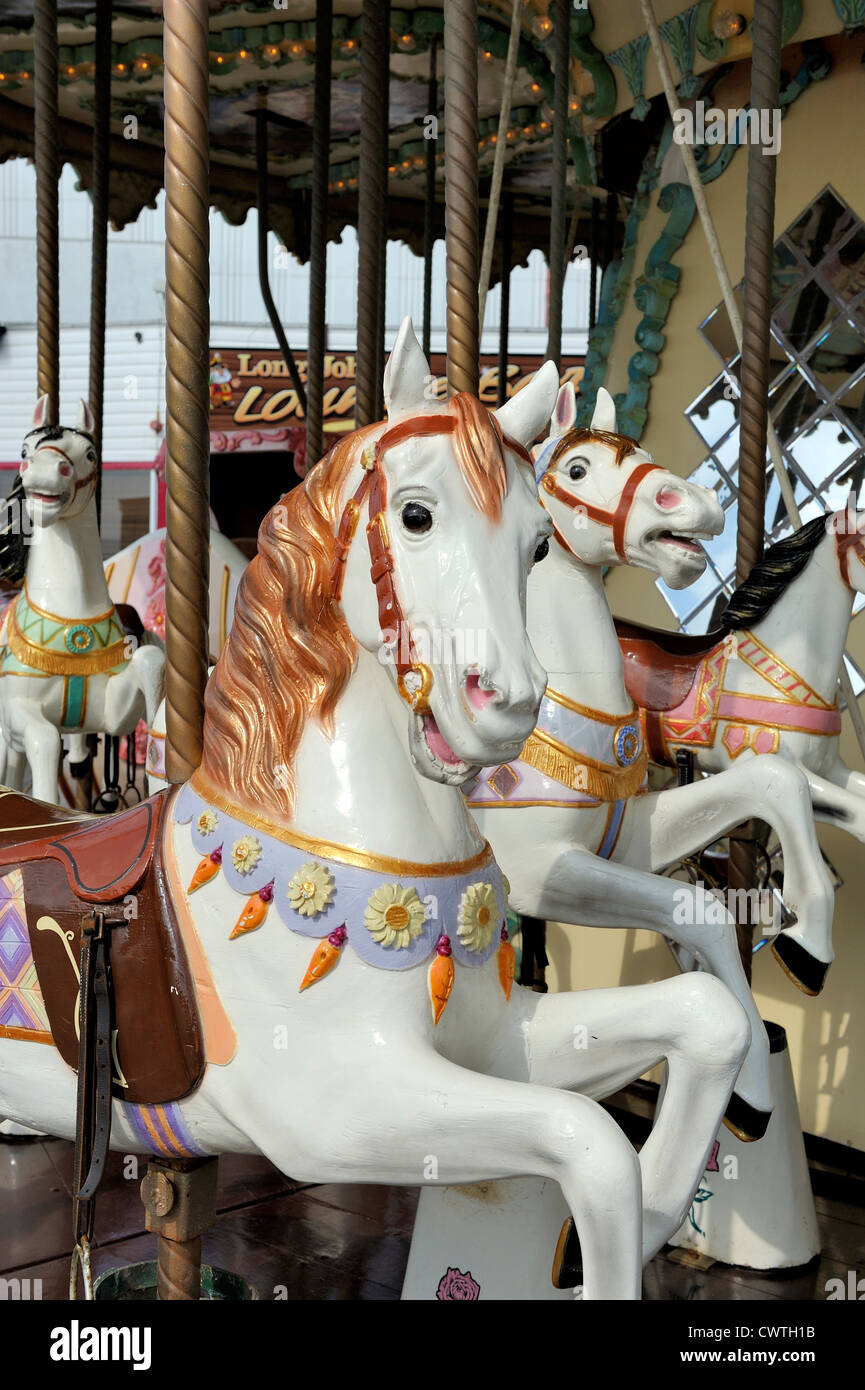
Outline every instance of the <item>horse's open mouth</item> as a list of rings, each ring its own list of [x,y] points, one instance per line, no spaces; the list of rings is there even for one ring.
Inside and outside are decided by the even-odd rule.
[[[63,501],[66,495],[65,493],[58,493],[54,494],[38,491],[30,491],[26,493],[27,501],[36,502],[45,505],[57,503]]]
[[[656,541],[668,546],[673,546],[702,557],[704,553],[702,545],[695,539],[668,530],[664,530],[656,533],[649,538],[652,541]]]
[[[424,742],[434,764],[444,771],[450,773],[467,770],[469,765],[456,755],[442,734],[433,714],[429,712],[419,717]]]

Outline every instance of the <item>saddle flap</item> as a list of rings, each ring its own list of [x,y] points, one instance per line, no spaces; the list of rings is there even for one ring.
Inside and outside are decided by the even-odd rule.
[[[48,858],[55,859],[63,865],[72,891],[83,902],[100,904],[120,900],[132,891],[143,877],[151,858],[160,820],[161,802],[153,798],[116,815],[69,819],[73,813],[65,812],[62,818],[55,814],[59,809],[17,794],[13,804],[4,801],[4,819],[15,817],[19,824],[0,829],[0,867]]]
[[[727,631],[719,629],[707,634],[694,636],[667,632],[616,618],[615,625],[622,653],[625,683],[629,696],[639,708],[651,711],[669,711],[677,708],[685,701],[693,686],[701,665],[707,655],[724,640]]]

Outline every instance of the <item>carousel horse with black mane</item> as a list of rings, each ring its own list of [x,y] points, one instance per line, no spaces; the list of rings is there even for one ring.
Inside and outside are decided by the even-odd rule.
[[[24,439],[14,496],[25,508],[33,530],[28,536],[13,515],[5,531],[2,559],[6,583],[23,581],[23,587],[5,611],[0,628],[0,780],[15,790],[23,785],[25,759],[29,765],[34,797],[55,802],[62,735],[70,735],[72,761],[83,760],[86,733],[128,734],[143,716],[151,722],[162,697],[164,654],[159,646],[130,636],[122,615],[110,598],[103,569],[95,499],[98,464],[92,436],[93,420],[88,405],[80,401],[77,427],[47,426],[48,398],[43,395],[34,411],[33,428]]]
[[[717,777],[658,792],[647,791],[648,755],[634,693],[626,688],[621,651],[603,582],[604,567],[629,563],[661,574],[669,586],[681,589],[702,574],[707,559],[698,538],[720,533],[724,516],[714,494],[667,471],[627,436],[617,433],[613,398],[601,387],[590,429],[576,429],[573,385],[560,391],[551,435],[537,451],[535,464],[541,499],[554,527],[549,559],[532,573],[528,584],[527,623],[530,639],[549,676],[538,725],[518,758],[490,765],[466,789],[469,805],[510,880],[512,907],[529,917],[606,928],[638,927],[659,933],[730,987],[750,1017],[753,1041],[724,1121],[744,1141],[761,1138],[772,1114],[768,1039],[741,964],[733,916],[719,899],[702,913],[696,887],[660,875],[660,871],[713,842],[750,815],[766,820],[777,832],[784,852],[786,901],[795,920],[779,937],[778,949],[796,952],[803,941],[820,961],[830,961],[833,893],[816,838],[807,781],[801,769],[784,760],[736,762]]]
[[[75,1132],[75,1006],[83,931],[108,930],[116,997],[111,1147],[178,1154],[261,1153],[297,1180],[420,1184],[435,1154],[437,1182],[451,1185],[534,1173],[559,1182],[580,1233],[586,1298],[638,1299],[642,1264],[673,1234],[689,1208],[749,1041],[748,1019],[728,990],[710,975],[690,974],[656,984],[542,996],[514,984],[503,878],[458,789],[478,768],[516,758],[534,727],[546,679],[524,629],[526,574],[545,550],[552,523],[539,504],[527,447],[550,415],[558,382],[552,364],[496,413],[464,393],[440,404],[425,396],[429,367],[406,320],[385,371],[386,420],[348,434],[262,522],[258,553],[242,579],[230,635],[207,687],[203,760],[189,782],[115,817],[44,828],[52,809],[7,792],[7,830],[0,834],[0,887],[26,921],[49,1028],[0,1027],[0,1113],[65,1137]],[[665,1101],[640,1155],[597,1101],[665,1058],[670,1072]],[[447,643],[426,663],[414,641],[429,621],[441,632],[484,631],[484,662],[462,662]],[[132,891],[143,908],[125,922],[116,907]],[[577,1024],[592,1034],[590,1049],[572,1046]]]
[[[727,774],[727,769],[753,767],[755,755],[775,754],[807,780],[815,819],[844,829],[865,842],[865,775],[846,766],[839,752],[841,713],[837,701],[837,680],[856,594],[865,592],[865,512],[841,511],[814,519],[768,549],[721,613],[718,627],[704,636],[684,636],[617,620],[628,693],[641,710],[651,759],[675,767],[677,750],[692,752],[699,772]],[[772,949],[785,971],[805,993],[818,994],[833,954],[828,930],[801,918],[774,939]],[[794,864],[785,854],[785,900]]]

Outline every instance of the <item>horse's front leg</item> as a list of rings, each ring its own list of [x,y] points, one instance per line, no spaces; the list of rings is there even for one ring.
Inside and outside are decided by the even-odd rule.
[[[300,1117],[296,1100],[286,1105],[295,1125],[305,1118],[303,1171],[318,1181],[365,1181],[419,1185],[425,1180],[448,1186],[530,1175],[557,1180],[576,1223],[584,1259],[584,1299],[638,1300],[641,1292],[641,1215],[640,1170],[635,1152],[616,1122],[595,1102],[583,1096],[492,1076],[454,1064],[427,1045],[403,1038],[400,1048],[369,1050],[361,1042],[353,1052],[346,1037],[345,1062],[338,1087],[324,1086],[308,1116]],[[259,1148],[284,1171],[299,1172],[295,1153],[281,1153],[274,1132],[273,1095],[268,1110],[261,1110],[262,1134],[249,1131]],[[428,1178],[430,1161],[435,1160],[436,1178]]]
[[[729,991],[708,974],[692,974],[641,986],[538,996],[526,1035],[530,1081],[570,1089],[598,1098],[609,1095],[665,1058],[668,1066],[665,1094],[650,1135],[639,1154],[643,1199],[642,1259],[645,1265],[675,1233],[685,1218],[706,1166],[712,1145],[750,1039],[748,1019]]]
[[[18,702],[18,723],[25,754],[31,770],[32,794],[36,799],[57,805],[58,779],[61,746],[61,738],[57,727],[49,722],[36,701],[22,700]]]
[[[540,848],[533,855],[538,882],[543,885],[538,896],[538,915],[553,920],[598,927],[631,927],[651,930],[682,946],[697,957],[704,969],[725,983],[749,1017],[752,1037],[725,1120],[743,1140],[760,1139],[765,1132],[772,1111],[768,1037],[746,978],[738,948],[734,920],[721,901],[712,899],[712,911],[702,911],[696,887],[617,863],[605,862],[587,851],[568,849],[564,853]]]
[[[164,694],[164,675],[165,655],[160,647],[144,645],[137,648],[125,669],[109,678],[105,687],[103,723],[105,732],[113,734],[125,734],[131,732],[138,718],[144,716],[151,725]]]
[[[657,871],[714,842],[750,816],[765,820],[778,834],[784,858],[784,900],[796,920],[777,937],[773,949],[790,977],[808,993],[818,993],[833,957],[831,933],[835,894],[817,840],[808,779],[802,769],[778,755],[756,756],[688,786],[637,797],[628,805],[628,840],[616,850],[615,859]]]

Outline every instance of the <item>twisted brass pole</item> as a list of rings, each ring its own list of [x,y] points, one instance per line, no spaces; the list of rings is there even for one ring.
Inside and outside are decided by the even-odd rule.
[[[437,142],[435,138],[428,138],[426,144],[424,229],[423,331],[422,344],[424,355],[429,361],[431,347],[432,279],[432,262],[435,237],[436,150]],[[428,115],[437,119],[438,109],[438,92],[437,59],[438,39],[434,34],[430,40],[427,98]]]
[[[465,390],[477,395],[479,378],[479,346],[478,147],[478,93],[477,89],[478,25],[476,4],[457,0],[444,0],[445,213],[447,318],[447,377],[450,394]]]
[[[383,166],[384,128],[381,82],[381,53],[390,38],[384,22],[384,7],[376,0],[363,0],[361,46],[361,122],[358,189],[358,255],[356,425],[363,426],[377,419],[380,384],[378,379],[380,314],[379,303],[381,286],[380,267],[383,254],[383,213],[386,171]]]
[[[316,0],[316,36],[311,219],[310,236],[309,344],[307,372],[306,458],[309,468],[322,457],[324,442],[323,396],[326,323],[327,207],[329,164],[333,9],[332,0]]]
[[[166,769],[169,782],[185,781],[200,763],[202,747],[203,699],[206,678],[209,569],[209,389],[208,56],[208,0],[164,0],[166,251],[166,477],[167,485],[166,602]]]
[[[390,50],[390,0],[379,0],[382,17],[383,28],[379,52],[381,117],[380,122],[381,147],[380,152],[381,186],[380,219],[380,253],[378,269],[378,281],[375,384],[376,392],[375,419],[384,415],[383,380],[385,361],[388,219],[389,114]]]
[[[111,0],[97,0],[94,85],[94,119],[92,153],[92,234],[89,368],[89,403],[95,419],[94,435],[98,472],[96,496],[97,514],[101,519],[101,474],[103,443],[103,418],[107,273],[108,203],[110,168],[109,156],[111,64]]]
[[[34,23],[34,154],[36,173],[37,330],[37,390],[39,395],[47,394],[50,399],[46,423],[57,424],[59,409],[59,289],[58,162],[57,139],[58,102],[57,85],[58,77],[57,0],[35,0]]]
[[[776,155],[754,142],[748,148],[744,290],[742,325],[739,475],[736,582],[742,583],[763,554],[768,412],[772,272],[773,268]],[[753,42],[750,105],[758,113],[778,110],[780,67],[782,0],[756,0],[752,34]],[[755,848],[748,840],[730,840],[730,887],[752,889],[756,875]],[[746,914],[739,926],[739,948],[749,979],[752,953],[752,932]]]
[[[563,258],[566,227],[568,111],[570,54],[569,41],[569,0],[555,0],[554,21],[555,58],[553,136],[551,180],[549,273],[549,321],[546,357],[561,367],[563,295],[565,266]]]

